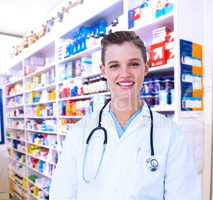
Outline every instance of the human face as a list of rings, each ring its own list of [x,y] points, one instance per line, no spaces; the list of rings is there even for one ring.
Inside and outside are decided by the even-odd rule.
[[[105,57],[105,64],[101,66],[102,73],[107,80],[108,86],[110,90],[112,100],[116,98],[122,99],[135,100],[135,99],[139,100],[140,95],[140,91],[144,80],[144,76],[146,75],[148,70],[143,60],[142,54],[139,48],[131,42],[125,42],[121,44],[114,44],[110,45],[106,48]]]

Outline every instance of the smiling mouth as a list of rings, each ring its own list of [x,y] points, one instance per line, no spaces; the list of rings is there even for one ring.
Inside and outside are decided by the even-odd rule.
[[[119,81],[121,82],[117,82],[117,86],[118,85],[123,88],[128,88],[132,87],[135,83],[134,81]]]

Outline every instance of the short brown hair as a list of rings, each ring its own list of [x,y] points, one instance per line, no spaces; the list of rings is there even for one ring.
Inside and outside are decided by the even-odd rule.
[[[146,62],[147,64],[147,55],[146,48],[143,41],[142,40],[134,31],[116,31],[118,32],[113,32],[104,36],[101,41],[101,60],[102,64],[105,64],[105,55],[107,46],[111,45],[112,44],[121,44],[125,42],[131,42],[137,47],[141,50],[142,56],[145,64]]]

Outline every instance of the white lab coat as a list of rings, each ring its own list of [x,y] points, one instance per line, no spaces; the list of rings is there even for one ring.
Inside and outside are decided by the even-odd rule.
[[[200,184],[193,160],[192,155],[183,135],[172,121],[157,113],[153,113],[154,131],[154,148],[156,157],[159,163],[158,171],[152,172],[147,167],[146,161],[150,156],[150,115],[147,105],[144,105],[142,111],[131,123],[121,138],[119,138],[112,118],[109,112],[109,107],[105,108],[102,119],[102,126],[107,129],[108,137],[108,142],[101,167],[96,179],[89,184],[84,181],[82,177],[82,167],[86,140],[92,129],[97,126],[99,112],[87,116],[76,125],[66,139],[63,151],[53,177],[50,192],[50,200],[201,200],[201,195]],[[100,158],[98,153],[102,143],[98,134],[92,138],[88,152],[88,159],[85,168],[86,175],[94,174],[94,169],[99,158]]]

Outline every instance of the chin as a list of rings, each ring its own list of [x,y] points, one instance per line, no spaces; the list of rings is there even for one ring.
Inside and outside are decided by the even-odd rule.
[[[133,91],[113,91],[115,92],[111,92],[112,98],[116,98],[118,100],[125,100],[132,101],[138,99],[139,95]]]

